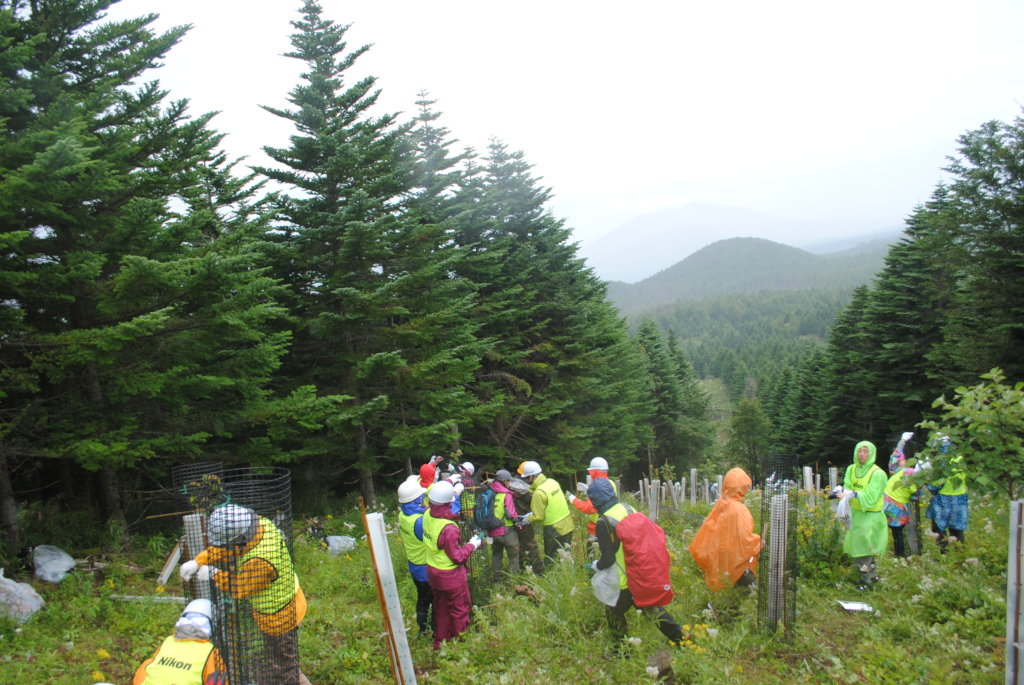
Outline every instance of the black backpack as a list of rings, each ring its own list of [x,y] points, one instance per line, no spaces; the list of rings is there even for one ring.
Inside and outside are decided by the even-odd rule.
[[[499,493],[488,487],[483,493],[477,495],[474,505],[474,524],[486,532],[488,532],[504,525],[502,520],[495,515],[496,495]]]

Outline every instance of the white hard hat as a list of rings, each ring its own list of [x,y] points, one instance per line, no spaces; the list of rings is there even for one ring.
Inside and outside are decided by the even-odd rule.
[[[397,488],[398,502],[402,504],[412,502],[422,495],[427,490],[420,485],[417,476],[411,476]]]
[[[441,481],[434,484],[429,490],[428,496],[430,501],[437,504],[449,503],[453,500],[454,494],[454,487],[449,481]]]
[[[175,624],[175,638],[180,639],[190,639],[209,640],[212,635],[212,605],[209,599],[202,599],[191,600]]]
[[[607,472],[609,468],[608,463],[603,457],[597,456],[591,459],[588,470],[598,470]]]
[[[467,475],[472,476],[475,472],[475,468],[473,464],[467,461],[459,465],[459,469],[465,472]]]
[[[182,616],[186,616],[190,614],[199,614],[209,619],[213,619],[212,605],[211,600],[204,598],[200,598],[191,601],[185,608],[182,613]]]
[[[233,504],[227,504],[216,507],[209,517],[208,527],[207,531],[210,543],[216,546],[224,546],[229,544],[245,542],[255,532],[256,516],[252,510],[246,507]]]
[[[519,473],[524,476],[534,476],[540,474],[542,470],[539,464],[534,461],[524,461],[519,468]]]

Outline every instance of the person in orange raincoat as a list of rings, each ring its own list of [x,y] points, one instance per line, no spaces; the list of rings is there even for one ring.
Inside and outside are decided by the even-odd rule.
[[[730,470],[723,479],[722,493],[691,543],[689,550],[694,560],[704,573],[707,586],[713,592],[748,587],[756,582],[755,571],[761,546],[761,537],[754,532],[752,515],[743,500],[752,485],[751,477],[742,469],[737,467]],[[732,605],[738,597],[725,600],[722,605]]]

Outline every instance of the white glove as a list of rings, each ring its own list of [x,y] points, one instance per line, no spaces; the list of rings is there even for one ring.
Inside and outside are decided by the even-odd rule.
[[[462,482],[458,482],[454,484],[453,488],[455,495],[460,495],[464,491],[465,487]]]
[[[446,480],[454,485],[461,483],[461,475],[454,473],[449,476]]]
[[[854,498],[858,497],[857,491],[850,489],[844,491],[840,496],[845,499],[848,498]]]
[[[204,565],[199,568],[195,576],[198,581],[203,582],[207,582],[213,579],[214,575],[218,573],[219,569],[208,565]]]
[[[482,540],[478,535],[474,535],[470,540],[468,544],[473,547],[474,550],[478,549],[482,544]]]
[[[493,538],[489,536],[485,537],[487,538],[484,538],[484,543],[489,545],[493,543]]]
[[[833,488],[831,495],[834,497],[839,497],[844,493],[844,488],[842,485],[838,485]]]
[[[532,515],[532,512],[527,512],[519,517],[517,520],[517,525],[521,525],[520,526],[528,524],[530,519]]]
[[[430,460],[429,464],[435,465],[443,461],[444,457],[440,455],[433,455]]]
[[[199,569],[198,563],[193,559],[182,564],[179,570],[179,574],[183,581],[188,582],[192,580],[196,575]]]
[[[905,442],[910,440],[912,439],[914,434],[912,431],[907,431],[909,432],[904,432],[901,436],[901,440]]]
[[[573,504],[577,497],[571,493],[566,493],[566,497],[569,503]]]
[[[931,464],[927,460],[922,462],[918,463],[914,470],[915,473],[923,471],[932,468]]]
[[[582,495],[586,495],[588,489],[588,485],[583,481],[577,483],[577,491]]]

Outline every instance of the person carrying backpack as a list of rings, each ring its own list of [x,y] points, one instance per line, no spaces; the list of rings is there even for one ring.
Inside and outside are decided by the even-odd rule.
[[[605,607],[606,619],[615,644],[613,654],[620,655],[627,626],[626,614],[634,606],[656,619],[659,630],[674,645],[679,645],[684,639],[683,629],[664,607],[672,598],[671,587],[650,588],[651,577],[667,584],[669,558],[663,530],[648,519],[644,522],[649,531],[645,536],[644,545],[655,553],[656,561],[649,558],[630,559],[618,529],[625,518],[637,516],[647,519],[643,514],[634,513],[628,505],[619,502],[609,479],[597,479],[588,489],[589,498],[600,514],[596,527],[596,531],[600,557],[596,562],[585,564],[585,569],[601,571],[615,564],[619,574],[619,597],[615,605]],[[631,585],[639,591],[643,589],[643,596],[635,599]]]
[[[503,566],[503,552],[508,557],[508,573],[518,573],[520,567],[519,540],[517,532],[513,524],[518,516],[513,496],[508,486],[512,477],[508,470],[499,469],[495,474],[489,493],[482,495],[477,501],[478,512],[487,501],[488,513],[485,522],[485,527],[495,523],[499,525],[485,529],[492,542],[492,571],[496,574],[501,573]]]

